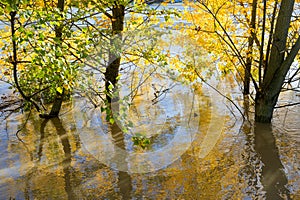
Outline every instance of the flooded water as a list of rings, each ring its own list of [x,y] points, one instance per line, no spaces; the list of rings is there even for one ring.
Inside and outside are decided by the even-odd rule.
[[[200,85],[194,88],[181,85],[174,87],[164,98],[155,103],[151,100],[154,96],[148,94],[137,99],[127,112],[126,119],[130,119],[134,126],[125,134],[118,127],[125,123],[123,118],[112,126],[106,123],[100,111],[87,103],[84,99],[76,99],[63,105],[63,110],[59,118],[48,120],[40,119],[36,113],[15,113],[5,120],[1,120],[0,147],[0,199],[190,199],[300,199],[299,156],[300,145],[299,106],[284,108],[276,111],[272,125],[243,123],[237,113],[235,118],[228,109],[229,104],[208,88]],[[134,145],[132,138],[136,133],[142,133],[151,140],[146,150]],[[289,99],[300,99],[295,93],[284,96]],[[18,131],[28,119],[23,129]]]
[[[258,124],[251,122],[243,122],[242,118],[234,107],[210,88],[200,84],[192,86],[166,80],[162,83],[158,73],[153,75],[139,90],[130,107],[126,103],[113,106],[116,122],[112,125],[106,124],[104,115],[84,98],[77,98],[64,103],[60,117],[48,120],[39,118],[36,112],[14,113],[7,118],[1,114],[0,131],[0,199],[42,199],[67,199],[71,200],[82,199],[178,199],[213,200],[242,199],[246,200],[257,199],[300,199],[300,105],[276,110],[272,125]],[[224,79],[218,84],[215,79],[211,83],[225,94],[230,96],[245,107],[241,93],[233,83]],[[300,94],[295,92],[282,95],[280,104],[300,101]],[[12,93],[4,84],[0,82],[0,95]],[[127,87],[120,92],[121,99],[131,92]],[[249,110],[243,111],[253,119],[253,108],[250,104]],[[145,149],[141,145],[135,145],[135,141],[145,142]],[[123,132],[125,127],[128,132]]]

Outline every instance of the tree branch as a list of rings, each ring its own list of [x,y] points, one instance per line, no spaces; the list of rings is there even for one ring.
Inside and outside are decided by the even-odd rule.
[[[217,89],[213,86],[211,85],[201,77],[201,76],[197,71],[196,69],[194,70],[196,74],[201,81],[203,82],[215,91],[220,95],[225,98],[233,104],[236,109],[237,109],[243,118],[243,120],[246,120],[246,118],[243,113],[240,109],[234,102],[234,101],[230,99],[230,98],[223,94]]]
[[[286,58],[283,62],[281,66],[285,71],[287,71],[293,62],[298,53],[300,49],[300,37],[299,35],[295,44],[294,44],[290,52]]]
[[[16,85],[16,87],[22,97],[23,98],[27,101],[32,103],[39,113],[40,109],[39,106],[32,100],[31,99],[31,98],[26,96],[20,86],[18,81],[17,68],[18,63],[17,52],[17,47],[15,35],[15,20],[17,13],[16,11],[11,11],[10,14],[11,18],[10,19],[11,29],[11,33],[13,49],[13,62],[12,60],[13,68],[13,75],[14,81]]]
[[[284,104],[286,105],[277,106],[273,107],[277,109],[278,108],[282,108],[291,106],[300,105],[300,102],[296,102],[298,103]]]

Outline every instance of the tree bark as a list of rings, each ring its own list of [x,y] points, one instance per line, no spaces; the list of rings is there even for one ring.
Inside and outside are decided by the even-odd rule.
[[[281,5],[279,12],[275,29],[271,51],[268,66],[265,71],[262,84],[259,91],[257,91],[255,101],[255,121],[257,122],[270,123],[273,116],[273,112],[279,96],[283,84],[288,71],[290,68],[300,48],[300,39],[299,37],[289,53],[285,57],[286,51],[286,45],[290,23],[294,5],[294,0],[282,0]]]
[[[256,122],[269,123],[271,122],[273,115],[274,108],[278,98],[278,95],[276,99],[276,94],[273,98],[270,96],[265,96],[267,95],[258,91],[256,94],[255,103],[255,120]]]
[[[39,116],[42,118],[48,118],[58,117],[61,107],[64,96],[64,88],[63,91],[61,94],[58,92],[57,91],[56,96],[53,103],[51,110],[49,114],[40,114]],[[62,34],[63,28],[62,23],[60,26],[56,26],[55,29],[55,36],[58,40],[59,42],[55,45],[61,45],[62,39]],[[65,1],[63,0],[58,0],[57,7],[62,13],[64,10]]]
[[[117,78],[119,74],[119,70],[121,59],[121,58],[118,51],[122,48],[121,47],[120,45],[122,41],[122,32],[124,28],[124,23],[125,9],[124,5],[115,5],[112,9],[112,19],[111,17],[112,24],[112,36],[111,43],[113,50],[110,50],[109,55],[109,64],[106,69],[105,76],[105,88],[108,93],[106,96],[108,103],[111,103],[111,95],[113,91],[110,89],[110,85],[114,86],[115,87],[117,83]]]
[[[62,94],[58,93],[57,91],[56,96],[56,97],[53,104],[49,115],[53,117],[57,117],[59,114],[61,107],[64,95],[64,91],[63,90]],[[62,42],[62,33],[63,29],[62,25],[55,27],[55,35],[59,40],[59,42]],[[65,0],[58,0],[57,8],[62,12],[64,11]],[[60,43],[56,45],[61,45]]]
[[[12,62],[13,66],[13,76],[14,82],[18,91],[24,100],[25,100],[33,104],[34,108],[35,107],[38,112],[41,110],[40,108],[34,100],[33,100],[24,93],[20,85],[19,86],[18,73],[18,60],[17,47],[17,43],[15,39],[16,34],[15,36],[16,31],[15,28],[15,23],[17,12],[18,11],[11,11],[10,13],[11,19],[10,17],[11,35],[13,50]]]
[[[252,58],[254,39],[255,35],[256,19],[257,11],[256,13],[257,7],[257,0],[253,0],[252,6],[251,19],[250,25],[251,33],[248,39],[248,51],[247,55],[245,72],[244,79],[244,92],[243,90],[244,95],[246,95],[250,94],[250,80],[251,74]]]

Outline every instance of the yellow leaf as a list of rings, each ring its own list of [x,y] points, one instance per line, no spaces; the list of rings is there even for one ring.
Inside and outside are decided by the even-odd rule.
[[[58,92],[61,94],[62,94],[63,90],[61,87],[57,87],[56,90]]]

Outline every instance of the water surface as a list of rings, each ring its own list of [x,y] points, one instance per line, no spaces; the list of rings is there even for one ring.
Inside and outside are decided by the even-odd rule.
[[[271,199],[299,199],[299,141],[299,105],[292,108],[285,108],[275,113],[272,126],[257,124],[242,123],[241,118],[232,116],[224,102],[214,103],[211,97],[215,95],[212,91],[208,94],[209,89],[201,86],[197,90],[191,90],[187,93],[179,94],[181,90],[170,92],[167,98],[151,110],[147,104],[136,102],[132,119],[134,123],[140,125],[132,129],[131,133],[123,134],[118,127],[111,127],[105,123],[99,111],[93,108],[86,102],[83,107],[74,106],[85,101],[78,99],[72,102],[66,102],[63,106],[63,112],[59,118],[48,120],[40,119],[36,113],[32,112],[25,127],[16,136],[16,132],[21,128],[28,117],[29,113],[15,113],[1,122],[0,147],[1,156],[0,169],[0,199],[159,199],[263,199],[267,197]],[[133,145],[132,134],[142,130],[151,131],[148,136],[153,139],[148,149],[144,150]],[[147,157],[148,163],[139,174],[136,165],[143,163],[136,158],[146,158],[134,156],[157,151],[166,148],[154,157]],[[192,95],[193,91],[197,100],[193,105],[191,123],[187,126],[186,119],[190,110],[192,101],[181,98],[181,95]],[[188,136],[189,140],[177,141],[180,135],[179,130]],[[118,149],[128,153],[123,157],[118,154]],[[169,161],[162,164],[158,163],[159,158]],[[162,108],[165,104],[170,105],[170,111]],[[178,149],[184,149],[183,154],[178,154]],[[176,110],[172,108],[172,104],[179,105]],[[295,98],[300,98],[295,94],[290,94]],[[144,116],[137,117],[138,112]],[[172,142],[177,145],[169,146]],[[172,153],[179,156],[172,157]]]

